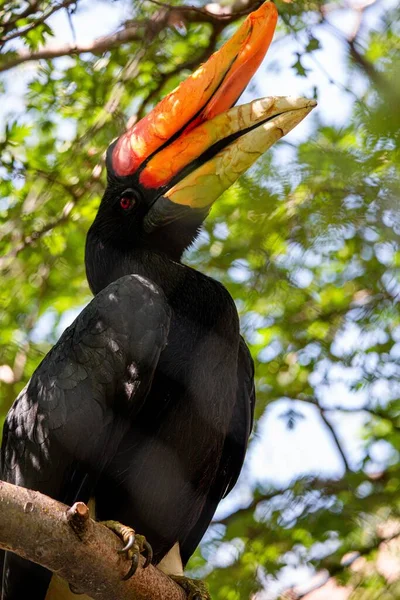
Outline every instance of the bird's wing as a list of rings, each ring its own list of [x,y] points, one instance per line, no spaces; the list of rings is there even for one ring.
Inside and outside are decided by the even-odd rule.
[[[77,500],[88,501],[98,476],[112,457],[133,416],[142,406],[150,387],[159,356],[166,343],[169,328],[170,312],[163,292],[148,280],[137,275],[130,275],[117,280],[99,293],[81,313],[38,367],[27,386],[20,394],[9,411],[4,427],[1,455],[1,479],[25,487],[37,490],[69,505]],[[5,564],[2,597],[16,599],[27,597],[42,600],[45,596],[50,574],[43,569],[8,553]]]
[[[97,472],[109,459],[134,413],[140,409],[150,386],[159,355],[166,343],[170,316],[169,308],[163,292],[148,280],[136,275],[128,275],[111,284],[96,296],[64,333],[36,370],[27,386],[20,394],[9,411],[4,428],[1,456],[1,477],[9,482],[39,490],[65,502],[75,500],[71,495],[71,484],[75,487],[73,494],[77,495],[82,481],[73,481],[73,469],[76,462],[86,465],[88,471]]]
[[[236,483],[242,468],[246,452],[248,441],[253,425],[255,402],[254,371],[254,363],[244,339],[241,336],[239,345],[238,360],[238,384],[236,401],[229,429],[225,441],[221,460],[215,482],[209,493],[203,510],[197,522],[181,544],[180,548],[183,564],[185,564],[193,553],[200,542],[212,519],[219,503],[232,489]]]

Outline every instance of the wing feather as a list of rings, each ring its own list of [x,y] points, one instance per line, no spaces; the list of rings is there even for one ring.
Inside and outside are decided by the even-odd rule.
[[[112,454],[132,415],[144,401],[160,354],[166,343],[171,313],[163,292],[148,280],[136,275],[128,275],[111,284],[96,296],[64,333],[36,370],[30,381],[11,407],[5,423],[1,456],[1,476],[4,480],[47,493],[65,502],[65,489],[71,495],[68,478],[76,463],[83,463],[96,475]],[[76,480],[77,489],[82,486]]]
[[[242,336],[239,343],[238,362],[238,380],[236,401],[231,421],[225,441],[221,460],[215,482],[209,493],[201,515],[194,526],[180,545],[182,559],[184,566],[199,544],[213,517],[219,503],[232,489],[236,483],[242,468],[246,452],[248,441],[253,425],[255,402],[254,371],[254,364],[248,348]]]

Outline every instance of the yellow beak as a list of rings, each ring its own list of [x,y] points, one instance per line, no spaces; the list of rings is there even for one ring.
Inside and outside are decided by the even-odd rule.
[[[316,105],[315,101],[302,98],[272,97],[257,100],[245,105],[235,107],[196,128],[183,138],[179,138],[170,146],[161,151],[154,161],[158,163],[156,167],[159,177],[165,176],[164,182],[170,181],[171,164],[175,171],[182,173],[189,159],[191,165],[202,156],[205,162],[170,188],[164,195],[172,202],[196,208],[203,208],[209,206],[247,170],[255,161],[260,156],[277,141],[297,125]],[[146,170],[150,171],[154,166],[151,160]],[[224,147],[218,151],[219,145]],[[210,159],[206,160],[208,152]]]

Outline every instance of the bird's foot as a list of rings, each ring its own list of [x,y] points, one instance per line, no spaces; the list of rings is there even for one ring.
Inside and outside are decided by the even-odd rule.
[[[137,534],[133,529],[115,521],[109,520],[111,521],[104,521],[101,523],[112,531],[122,540],[125,545],[122,549],[118,550],[118,553],[125,554],[127,559],[131,561],[131,566],[127,574],[123,578],[124,581],[132,577],[135,573],[139,564],[140,555],[143,554],[145,561],[142,568],[146,568],[152,561],[153,553],[151,546],[147,541],[145,537]]]
[[[206,584],[201,580],[186,578],[188,577],[173,575],[168,576],[175,581],[179,585],[183,588],[187,596],[188,600],[211,600]]]

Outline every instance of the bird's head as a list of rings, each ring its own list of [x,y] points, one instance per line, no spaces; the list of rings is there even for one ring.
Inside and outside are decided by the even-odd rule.
[[[260,64],[271,42],[277,21],[277,11],[273,2],[265,2],[258,10],[250,14],[232,38],[228,41],[201,66],[158,104],[151,112],[110,145],[107,154],[108,185],[89,235],[95,234],[100,246],[111,246],[125,253],[144,248],[167,255],[175,260],[179,260],[183,252],[195,238],[214,201],[274,143],[299,123],[315,106],[315,101],[301,98],[272,97],[257,100],[245,105],[233,107]]]

